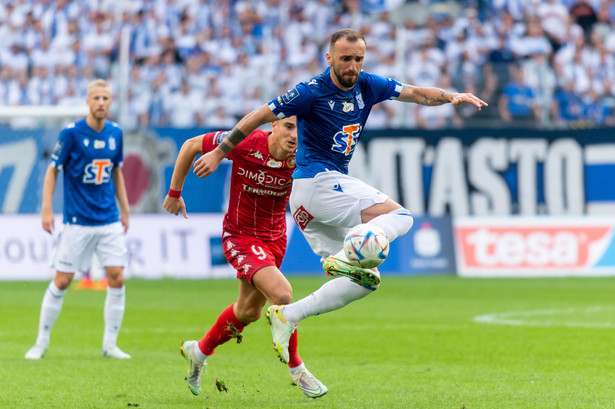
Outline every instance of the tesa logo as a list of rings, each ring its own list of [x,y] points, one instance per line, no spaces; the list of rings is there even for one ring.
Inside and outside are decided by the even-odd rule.
[[[587,227],[580,226],[562,227],[460,227],[456,228],[456,233],[461,245],[461,251],[465,266],[469,268],[516,268],[520,269],[547,268],[559,269],[586,266],[590,258],[592,246],[606,237],[610,230],[609,226]]]

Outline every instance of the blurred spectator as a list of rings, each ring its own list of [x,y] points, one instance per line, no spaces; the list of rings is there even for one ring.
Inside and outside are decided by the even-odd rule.
[[[557,0],[547,0],[538,6],[536,13],[540,20],[542,27],[548,38],[555,52],[565,40],[566,36],[566,29],[569,18],[569,12],[565,5]]]
[[[27,75],[27,71],[29,64],[29,60],[27,55],[19,42],[15,40],[10,44],[9,48],[4,50],[0,50],[0,61],[3,65],[8,66],[15,72],[23,73]]]
[[[59,98],[56,104],[59,106],[68,107],[79,107],[83,106],[84,101],[81,97],[77,95],[74,84],[69,84],[63,96]]]
[[[50,42],[48,38],[42,38],[39,47],[34,48],[29,54],[30,61],[30,65],[32,68],[45,67],[50,71],[53,72],[57,61],[56,60],[57,53],[51,50],[50,46]]]
[[[220,130],[227,130],[233,127],[237,123],[237,119],[233,116],[228,113],[226,108],[224,105],[220,105],[207,117],[205,122],[205,126],[211,129]]]
[[[593,89],[586,93],[583,99],[583,116],[586,121],[588,126],[602,126],[606,125],[613,126],[615,123],[611,117],[611,109],[598,91]]]
[[[517,126],[524,126],[533,125],[537,115],[537,111],[534,97],[536,97],[532,89],[524,83],[523,73],[522,69],[515,65],[510,65],[510,81],[504,89],[498,103],[498,109],[501,119],[506,122],[513,122]]]
[[[515,62],[515,56],[508,44],[508,38],[504,35],[500,34],[497,41],[497,47],[488,54],[487,61],[483,67],[484,85],[483,93],[481,98],[489,103],[495,102],[495,100],[500,94],[510,79],[510,65]]]
[[[98,13],[94,18],[94,30],[86,36],[83,42],[83,46],[89,57],[92,61],[95,71],[96,76],[102,78],[107,78],[109,75],[111,61],[110,57],[113,44],[113,36],[104,28],[104,15]]]
[[[192,128],[205,122],[199,110],[199,106],[205,97],[197,90],[192,90],[187,82],[183,82],[179,90],[171,93],[167,101],[167,106],[165,107],[169,117],[168,124],[173,127],[180,128]]]
[[[570,10],[570,14],[572,18],[574,18],[575,22],[582,27],[586,35],[588,36],[593,26],[597,20],[597,16],[595,11],[590,4],[589,0],[577,0],[577,2],[571,6]]]
[[[33,68],[33,73],[29,80],[27,92],[32,105],[51,105],[54,103],[53,92],[53,84],[49,74],[49,69],[44,66]]]
[[[574,92],[574,82],[570,79],[564,83],[562,87],[557,92],[551,106],[551,114],[556,123],[562,126],[568,123],[576,123],[582,119],[583,111],[583,104],[579,95]]]

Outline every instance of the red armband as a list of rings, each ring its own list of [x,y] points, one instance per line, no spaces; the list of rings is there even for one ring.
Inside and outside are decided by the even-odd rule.
[[[168,196],[171,197],[176,198],[180,198],[181,196],[182,191],[181,190],[177,190],[169,189]]]

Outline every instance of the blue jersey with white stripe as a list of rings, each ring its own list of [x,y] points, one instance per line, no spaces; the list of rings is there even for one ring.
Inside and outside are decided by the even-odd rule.
[[[292,178],[308,178],[327,170],[335,170],[344,174],[348,174],[348,165],[373,105],[388,99],[396,98],[400,95],[402,84],[395,80],[367,73],[362,71],[355,86],[350,91],[344,91],[337,87],[330,78],[330,67],[322,73],[314,77],[308,82],[299,83],[295,88],[269,102],[269,107],[275,115],[281,118],[297,115],[298,137],[298,147],[296,155],[296,167]]]
[[[97,132],[88,126],[85,119],[69,124],[60,134],[59,139],[55,146],[50,165],[63,171],[64,191],[64,223],[83,225],[103,225],[119,221],[119,215],[115,198],[115,188],[112,177],[115,166],[121,167],[123,159],[123,134],[121,128],[116,124],[110,121],[105,121],[105,125],[101,132]]]

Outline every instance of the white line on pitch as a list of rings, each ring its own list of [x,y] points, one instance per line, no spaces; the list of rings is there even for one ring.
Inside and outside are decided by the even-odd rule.
[[[565,308],[507,312],[479,315],[473,318],[474,322],[489,324],[519,326],[550,327],[567,327],[590,328],[615,328],[615,322],[584,322],[564,321],[540,320],[536,320],[535,317],[540,316],[558,316],[570,315],[576,313],[586,313],[593,314],[601,312],[615,310],[615,306],[594,306],[582,308],[575,307]]]

